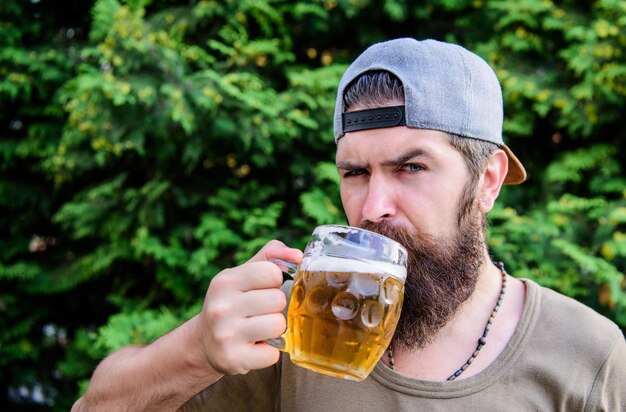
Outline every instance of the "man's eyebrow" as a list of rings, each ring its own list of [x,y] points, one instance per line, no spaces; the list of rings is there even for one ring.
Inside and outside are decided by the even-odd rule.
[[[410,160],[416,157],[421,157],[429,159],[434,159],[434,156],[428,151],[421,148],[417,148],[409,151],[406,153],[395,158],[390,159],[382,162],[380,164],[385,167],[395,167],[400,166]],[[360,164],[350,161],[340,161],[336,162],[336,168],[343,170],[347,170],[366,169],[367,165]]]
[[[348,170],[364,169],[367,167],[350,161],[337,161],[336,164],[337,169]]]
[[[428,151],[421,148],[417,148],[395,158],[383,161],[380,165],[388,167],[393,166],[391,167],[399,166],[416,157],[421,157],[429,159],[434,159],[434,156]]]

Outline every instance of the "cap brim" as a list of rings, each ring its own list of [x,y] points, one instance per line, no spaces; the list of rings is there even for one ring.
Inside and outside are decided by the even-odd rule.
[[[507,175],[504,181],[504,184],[519,184],[525,181],[527,177],[527,174],[524,167],[517,157],[513,153],[507,145],[501,145],[501,147],[505,152],[509,160],[508,171]]]

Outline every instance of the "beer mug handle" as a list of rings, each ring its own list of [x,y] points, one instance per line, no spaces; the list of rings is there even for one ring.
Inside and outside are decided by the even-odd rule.
[[[283,272],[287,274],[292,278],[294,278],[294,276],[297,271],[298,265],[292,262],[287,261],[279,258],[271,258],[273,259],[269,259],[269,261],[276,264],[281,270]]]
[[[276,264],[283,272],[287,274],[293,278],[297,271],[298,265],[292,262],[286,261],[282,259],[277,258],[273,258],[268,260]],[[282,351],[286,350],[285,346],[286,346],[285,332],[284,334],[276,338],[270,339],[265,340],[265,342],[274,347]]]

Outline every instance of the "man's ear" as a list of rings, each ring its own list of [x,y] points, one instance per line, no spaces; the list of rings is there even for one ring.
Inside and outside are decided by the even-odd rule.
[[[508,170],[508,158],[506,154],[503,150],[496,150],[491,156],[487,163],[487,166],[481,178],[481,185],[479,191],[479,208],[482,213],[487,213],[492,209],[502,186]]]

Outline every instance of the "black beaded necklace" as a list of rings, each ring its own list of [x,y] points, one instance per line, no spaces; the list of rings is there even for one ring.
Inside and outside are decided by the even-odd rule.
[[[482,335],[478,340],[477,346],[475,350],[465,363],[455,372],[451,376],[446,379],[449,381],[453,381],[467,369],[478,355],[483,347],[486,343],[486,339],[492,325],[495,317],[502,303],[506,290],[506,271],[502,262],[497,262],[496,266],[500,269],[502,277],[501,291],[497,302],[493,309],[491,314],[488,320]],[[392,348],[391,345],[388,349],[389,366],[393,370],[395,370],[395,362]]]

